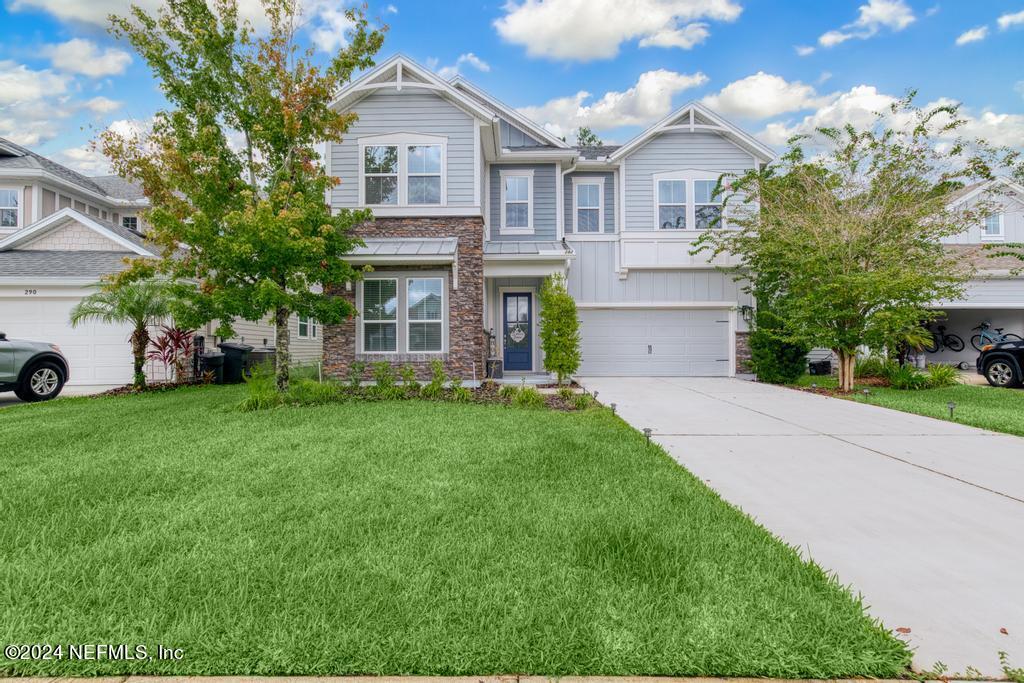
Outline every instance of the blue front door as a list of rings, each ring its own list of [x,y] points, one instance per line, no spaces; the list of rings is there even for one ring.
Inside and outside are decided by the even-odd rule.
[[[531,295],[527,293],[503,293],[503,329],[504,371],[529,371],[533,370],[532,353],[532,322]]]

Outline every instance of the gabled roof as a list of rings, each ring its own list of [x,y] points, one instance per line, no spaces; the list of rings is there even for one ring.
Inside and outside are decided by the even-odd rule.
[[[85,278],[91,280],[97,279],[105,275],[125,270],[129,265],[124,260],[136,257],[133,252],[83,251],[47,251],[13,250],[0,252],[0,282],[11,279],[32,278]]]
[[[154,252],[150,250],[141,236],[123,227],[99,220],[68,207],[60,210],[0,240],[0,252],[5,252],[30,243],[48,233],[72,222],[79,224],[101,235],[107,239],[123,247],[125,252],[130,252],[143,256],[155,256]]]
[[[497,114],[537,138],[555,147],[566,149],[571,148],[568,144],[538,124],[509,106],[474,85],[462,76],[458,75],[448,82],[453,86],[464,91],[472,97],[497,112]]]
[[[687,132],[712,132],[725,136],[738,146],[746,150],[756,158],[766,163],[773,161],[777,156],[773,150],[740,128],[729,122],[699,102],[694,101],[687,104],[673,112],[613,152],[608,159],[618,161],[640,147],[659,134],[678,131]]]
[[[447,100],[467,113],[488,123],[492,123],[496,118],[495,113],[477,101],[461,92],[449,83],[437,76],[431,71],[402,54],[396,54],[363,74],[340,90],[331,104],[332,108],[347,109],[366,96],[381,89],[415,89],[431,92]]]
[[[989,180],[975,183],[950,193],[947,204],[951,206],[963,203],[993,188],[1000,192],[1013,194],[1020,203],[1024,204],[1024,186],[1002,176],[998,176]]]
[[[95,183],[109,196],[121,199],[130,200],[144,200],[145,196],[143,188],[139,185],[116,175],[109,175],[105,176],[97,176],[90,179]]]

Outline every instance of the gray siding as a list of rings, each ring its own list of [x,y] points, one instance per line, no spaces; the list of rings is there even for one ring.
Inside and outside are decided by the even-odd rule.
[[[724,138],[714,133],[694,133],[670,132],[658,136],[626,157],[623,168],[626,176],[625,217],[625,230],[655,230],[653,183],[653,175],[659,172],[695,169],[707,170],[719,173],[728,172],[742,172],[753,167],[754,161],[751,155]]]
[[[1003,218],[1004,242],[1013,243],[1024,242],[1024,205],[1021,200],[1017,200],[1003,195],[994,195],[989,198],[990,202],[1003,206]],[[983,225],[978,224],[957,235],[943,239],[943,243],[958,244],[977,244],[982,243]]]
[[[447,205],[452,206],[474,206],[474,126],[472,117],[440,97],[420,91],[406,90],[401,92],[391,91],[379,91],[356,103],[352,109],[360,118],[352,124],[342,143],[331,145],[331,173],[343,181],[332,191],[332,207],[355,207],[358,203],[359,179],[358,137],[399,132],[413,132],[447,137]]]
[[[235,336],[227,341],[236,341],[262,348],[265,339],[268,346],[273,347],[276,343],[276,329],[269,317],[261,321],[247,321],[238,319],[233,322]],[[319,326],[317,337],[313,339],[299,339],[298,334],[298,315],[292,314],[289,320],[290,336],[290,349],[293,362],[298,363],[312,363],[321,361],[323,356],[322,341],[323,327]],[[216,329],[216,325],[211,325],[211,331]]]
[[[500,123],[500,139],[502,147],[511,148],[536,147],[546,146],[544,142],[539,141],[516,126],[501,118]]]
[[[631,270],[623,281],[615,271],[615,250],[619,245],[613,241],[573,241],[570,235],[566,239],[577,255],[570,266],[568,276],[568,288],[573,297],[580,303],[661,303],[714,301],[737,302],[741,305],[751,305],[752,301],[750,295],[742,291],[742,284],[734,281],[732,276],[713,269],[658,270]],[[742,332],[744,327],[741,319],[738,323]]]
[[[518,241],[541,240],[552,240],[556,238],[557,231],[556,204],[556,166],[552,164],[502,164],[490,166],[489,188],[490,214],[490,233],[492,241],[511,240]],[[500,173],[501,169],[533,169],[533,221],[534,231],[533,235],[501,235],[501,182]]]
[[[567,235],[573,232],[574,221],[573,211],[574,195],[575,191],[573,183],[576,179],[583,179],[604,178],[604,233],[615,233],[615,173],[591,172],[570,173],[566,178],[564,194],[564,221],[565,231]]]

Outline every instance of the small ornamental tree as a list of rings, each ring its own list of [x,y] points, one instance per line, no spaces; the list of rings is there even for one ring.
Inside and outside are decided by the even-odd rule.
[[[960,297],[973,268],[942,246],[941,240],[975,225],[988,209],[984,202],[967,207],[948,207],[949,191],[973,180],[991,177],[996,160],[982,141],[965,141],[955,136],[962,123],[956,106],[942,106],[925,111],[913,105],[913,92],[864,128],[820,128],[815,137],[795,136],[778,164],[720,180],[727,229],[706,231],[693,250],[733,256],[737,263],[728,269],[749,282],[748,291],[786,305],[772,307],[788,337],[833,350],[839,359],[839,389],[852,391],[855,358],[859,347],[881,348],[941,314],[932,309],[936,302]],[[816,146],[813,157],[804,148],[812,144]]]
[[[576,304],[567,289],[565,275],[555,274],[545,279],[539,292],[540,314],[540,332],[541,346],[544,352],[544,365],[546,370],[556,374],[558,384],[562,384],[565,379],[577,371],[581,362],[579,325]]]
[[[219,319],[218,336],[230,336],[232,319],[260,320],[270,314],[276,327],[276,383],[281,392],[288,387],[290,359],[289,317],[295,313],[333,325],[354,314],[353,306],[343,298],[329,295],[330,288],[355,279],[359,275],[343,258],[360,242],[349,234],[353,227],[373,218],[369,211],[331,210],[324,197],[339,180],[327,175],[318,151],[324,142],[339,140],[356,115],[336,111],[330,106],[335,95],[356,70],[369,67],[384,38],[381,30],[372,29],[360,10],[346,10],[351,27],[345,47],[318,66],[311,50],[299,50],[295,34],[302,21],[299,0],[262,0],[269,27],[265,37],[255,37],[249,24],[239,21],[236,0],[172,0],[154,16],[134,5],[128,17],[110,16],[113,34],[127,39],[152,70],[168,106],[156,114],[151,132],[128,137],[107,132],[98,142],[117,173],[141,183],[150,202],[147,236],[163,251],[156,271],[180,282],[198,282],[198,287],[181,286],[183,302],[173,313],[178,324],[194,327]],[[120,276],[127,281],[153,271],[152,265],[140,263]]]

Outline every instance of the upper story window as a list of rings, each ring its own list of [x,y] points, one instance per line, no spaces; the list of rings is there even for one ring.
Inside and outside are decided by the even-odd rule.
[[[20,224],[20,199],[18,190],[14,189],[6,189],[0,188],[0,227],[5,228],[17,228]]]
[[[318,334],[318,324],[316,320],[312,318],[300,315],[298,318],[298,328],[297,330],[299,339],[316,339]]]
[[[598,233],[603,231],[604,218],[603,201],[603,181],[574,181],[574,233]]]
[[[126,216],[122,218],[122,226],[134,232],[138,232],[138,218],[134,216]]]
[[[529,234],[533,232],[533,173],[531,169],[517,170],[503,169],[501,173],[501,232],[507,234]]]
[[[659,229],[686,229],[687,221],[686,186],[686,181],[678,179],[667,179],[657,181],[657,217]]]
[[[447,147],[443,137],[404,133],[360,138],[361,205],[375,207],[436,206],[445,205],[446,169],[445,156]]]
[[[986,216],[984,223],[984,228],[982,234],[982,238],[986,240],[1000,240],[1004,238],[1004,214],[998,213]]]
[[[691,170],[659,173],[654,175],[655,217],[657,230],[679,230],[700,231],[724,227],[722,192],[714,193],[719,180],[708,177],[708,171]]]

